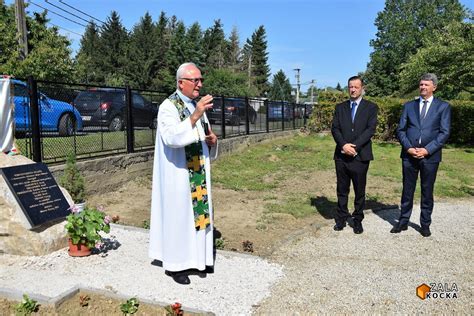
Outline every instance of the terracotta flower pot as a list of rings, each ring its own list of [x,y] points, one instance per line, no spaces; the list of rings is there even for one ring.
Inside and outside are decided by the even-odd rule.
[[[85,245],[81,244],[74,245],[71,239],[68,239],[69,248],[68,253],[71,256],[78,257],[89,256],[91,253],[91,249]]]

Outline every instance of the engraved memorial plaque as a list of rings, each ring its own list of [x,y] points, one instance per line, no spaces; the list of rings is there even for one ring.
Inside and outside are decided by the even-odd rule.
[[[1,168],[0,171],[22,209],[31,226],[34,227],[53,220],[67,216],[70,212],[68,203],[54,178],[45,164],[38,163]]]

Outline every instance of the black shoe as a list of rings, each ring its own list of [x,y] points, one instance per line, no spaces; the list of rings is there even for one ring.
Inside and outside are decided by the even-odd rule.
[[[361,222],[359,221],[354,221],[353,233],[354,232],[356,234],[361,234],[363,231],[363,227]]]
[[[342,231],[346,225],[345,223],[341,224],[342,223],[336,223],[333,228],[336,231]]]
[[[420,232],[423,237],[427,237],[431,236],[431,232],[429,228],[430,227],[425,227],[427,228],[421,228],[421,231]]]
[[[172,277],[175,282],[181,284],[185,285],[190,284],[190,280],[188,276],[182,272],[177,272],[165,271],[165,274]]]
[[[400,233],[402,231],[406,231],[408,229],[408,225],[396,225],[398,226],[394,226],[390,231],[390,233]]]

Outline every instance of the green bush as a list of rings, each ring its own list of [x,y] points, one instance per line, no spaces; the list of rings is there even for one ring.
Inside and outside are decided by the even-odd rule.
[[[66,164],[63,175],[60,177],[59,182],[62,187],[67,190],[71,197],[75,203],[80,203],[84,202],[85,192],[84,179],[79,170],[76,163],[76,157],[72,152],[67,158]]]
[[[449,139],[449,143],[474,145],[474,103],[471,101],[453,100],[455,101],[448,101],[452,107],[451,135]],[[409,100],[390,98],[381,98],[367,97],[367,99],[379,105],[378,122],[375,138],[384,141],[391,141],[396,140],[396,131],[404,104]],[[321,101],[315,106],[312,114],[308,122],[308,127],[311,132],[329,131],[331,128],[332,120],[336,104],[341,103],[348,97],[341,93],[336,94],[331,92],[331,94],[326,95],[325,98],[331,101]],[[340,94],[344,99],[338,98]]]

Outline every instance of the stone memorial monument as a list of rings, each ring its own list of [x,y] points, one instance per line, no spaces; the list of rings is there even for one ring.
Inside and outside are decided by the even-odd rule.
[[[67,239],[64,224],[64,217],[70,212],[66,209],[73,203],[67,191],[59,187],[46,166],[42,164],[38,164],[27,158],[17,154],[14,142],[14,136],[13,105],[9,79],[1,78],[0,83],[0,226],[0,253],[19,255],[43,255],[67,246]]]

